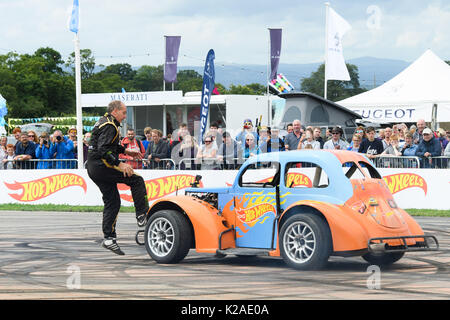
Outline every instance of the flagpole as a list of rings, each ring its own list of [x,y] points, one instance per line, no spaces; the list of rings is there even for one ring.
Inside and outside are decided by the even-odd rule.
[[[329,9],[330,3],[328,2],[325,3],[326,12],[326,16],[325,35],[325,54],[324,73],[324,98],[327,99],[327,71],[326,73],[327,67],[328,45],[328,27]]]
[[[75,73],[76,95],[76,107],[77,129],[77,156],[78,168],[80,169],[84,168],[83,165],[83,143],[82,136],[83,132],[82,117],[81,91],[81,69],[80,48],[78,34],[79,33],[75,33],[74,41],[75,45]]]
[[[268,28],[269,33],[268,42],[268,58],[267,71],[266,69],[267,75],[267,84],[266,82],[267,88],[267,95],[268,113],[268,125],[270,128],[271,124],[271,119],[270,100],[269,96],[270,94],[269,90],[270,74],[269,76],[270,71],[269,70],[271,62],[271,49],[270,32],[270,28]]]
[[[166,36],[164,36],[164,56],[163,73],[163,91],[165,91],[165,74],[166,58]]]

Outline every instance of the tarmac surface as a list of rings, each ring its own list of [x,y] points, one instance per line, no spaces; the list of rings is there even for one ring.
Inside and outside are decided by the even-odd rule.
[[[208,254],[198,254],[193,249],[181,263],[173,265],[157,265],[148,255],[144,246],[137,246],[134,237],[137,229],[134,214],[120,213],[117,225],[118,241],[126,256],[118,256],[101,247],[101,213],[37,212],[14,212],[2,211],[0,216],[0,299],[94,299],[227,300],[279,299],[283,300],[310,299],[369,299],[380,300],[403,299],[450,299],[450,218],[435,218],[415,217],[425,231],[438,237],[441,251],[435,252],[409,252],[399,261],[388,268],[382,268],[378,274],[360,257],[345,258],[331,257],[325,269],[320,271],[299,271],[289,268],[281,258],[264,257],[246,258],[230,256],[220,259]]]

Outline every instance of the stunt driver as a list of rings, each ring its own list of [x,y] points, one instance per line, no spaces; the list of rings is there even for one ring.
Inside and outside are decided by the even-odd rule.
[[[142,154],[138,151],[127,149],[120,144],[119,131],[119,127],[121,123],[126,117],[127,108],[125,104],[120,101],[115,100],[108,105],[107,112],[95,125],[91,137],[88,151],[87,170],[89,176],[99,188],[102,194],[104,204],[102,230],[104,234],[103,247],[110,250],[119,255],[124,255],[116,240],[116,223],[121,204],[120,196],[117,187],[117,183],[122,183],[127,185],[131,188],[131,192],[135,205],[135,209],[138,227],[142,227],[146,224],[149,208],[147,194],[145,184],[143,178],[135,173],[131,165],[119,161],[119,154],[125,154],[136,159],[142,159]]]

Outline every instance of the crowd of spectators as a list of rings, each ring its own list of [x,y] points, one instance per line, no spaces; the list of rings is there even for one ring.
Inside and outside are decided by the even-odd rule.
[[[250,119],[245,119],[242,127],[234,137],[213,123],[200,144],[191,134],[186,124],[182,123],[172,135],[164,137],[160,130],[148,127],[144,129],[144,140],[137,139],[134,128],[128,128],[126,136],[121,140],[122,146],[141,152],[144,160],[135,160],[128,156],[121,154],[121,159],[132,165],[134,169],[230,169],[237,168],[245,159],[261,153],[307,149],[349,150],[367,155],[377,166],[381,166],[379,160],[389,160],[388,164],[397,167],[448,168],[450,153],[450,132],[440,129],[433,132],[422,119],[408,128],[405,124],[398,124],[378,130],[372,127],[359,126],[351,137],[343,137],[344,132],[340,127],[328,128],[323,135],[320,127],[302,126],[300,120],[295,120],[287,126],[287,131],[284,136],[280,136],[280,129],[261,126],[256,129]],[[77,168],[77,135],[76,128],[71,128],[65,136],[59,129],[50,135],[44,132],[38,137],[34,131],[22,132],[17,127],[13,132],[17,141],[15,145],[7,143],[6,136],[0,139],[0,153],[1,169],[52,169]],[[83,140],[84,156],[86,160],[90,133],[86,133]],[[418,166],[403,160],[413,157]],[[402,161],[393,162],[394,158]]]

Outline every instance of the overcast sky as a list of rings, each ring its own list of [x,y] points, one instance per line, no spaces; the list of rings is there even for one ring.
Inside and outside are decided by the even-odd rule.
[[[283,28],[281,63],[307,63],[323,61],[325,39],[325,1],[310,0],[280,1],[208,0],[80,0],[80,29],[79,34],[81,47],[93,50],[97,64],[128,63],[135,66],[163,64],[164,35],[181,35],[179,66],[202,65],[207,52],[211,47],[215,50],[217,62],[243,64],[268,64],[268,28]],[[404,0],[389,1],[385,0],[330,0],[331,7],[350,23],[353,29],[344,36],[343,44],[345,59],[367,56],[413,61],[429,48],[444,60],[450,60],[450,1]],[[20,53],[32,53],[40,47],[50,47],[60,52],[65,60],[73,50],[73,34],[67,27],[73,0],[0,0],[0,55],[14,50]]]

